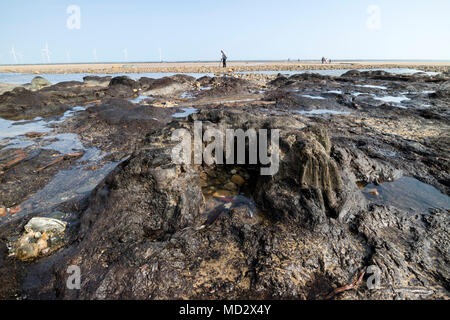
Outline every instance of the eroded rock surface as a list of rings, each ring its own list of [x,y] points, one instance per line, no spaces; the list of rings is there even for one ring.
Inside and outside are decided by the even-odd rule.
[[[78,133],[86,144],[108,152],[107,158],[118,162],[117,167],[104,178],[88,196],[63,204],[59,209],[72,213],[64,239],[64,245],[51,255],[24,263],[8,255],[4,244],[22,231],[29,217],[0,225],[1,247],[0,261],[1,297],[76,299],[323,299],[336,288],[351,283],[366,267],[375,266],[380,272],[380,286],[372,291],[367,286],[368,274],[356,289],[339,294],[335,299],[449,299],[449,206],[430,204],[427,210],[414,208],[407,210],[392,203],[377,204],[361,190],[368,185],[378,186],[403,176],[412,177],[430,185],[446,202],[449,192],[449,103],[446,95],[448,76],[396,75],[384,72],[351,71],[341,77],[326,77],[309,74],[267,77],[263,85],[262,80],[207,77],[196,80],[185,76],[134,81],[124,77],[112,79],[108,86],[88,87],[79,83],[65,83],[31,92],[18,89],[0,97],[2,111],[16,99],[57,100],[63,104],[101,98],[58,126],[58,130]],[[279,171],[273,176],[259,175],[260,165],[176,165],[170,157],[177,142],[170,139],[177,128],[193,132],[194,121],[201,121],[204,129],[279,129]],[[67,268],[72,265],[80,266],[82,275],[82,290],[70,290],[66,288]],[[195,106],[199,111],[185,118],[173,119],[172,114],[184,106]],[[11,170],[21,168],[27,161],[6,168],[2,179],[8,184],[12,179]],[[145,103],[125,101],[144,91],[151,96]],[[184,90],[195,93],[188,99],[179,97]],[[157,107],[164,100],[176,107]],[[370,195],[380,197],[376,189]]]

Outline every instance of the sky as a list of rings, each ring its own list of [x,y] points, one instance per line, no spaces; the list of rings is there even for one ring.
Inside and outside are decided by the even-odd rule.
[[[323,56],[336,60],[347,59],[399,59],[450,60],[450,0],[324,0],[318,1],[302,0],[127,0],[0,0],[0,64],[33,63],[132,62],[160,61],[161,56],[164,61],[220,61],[220,49],[225,49],[230,60],[252,60],[319,59]]]

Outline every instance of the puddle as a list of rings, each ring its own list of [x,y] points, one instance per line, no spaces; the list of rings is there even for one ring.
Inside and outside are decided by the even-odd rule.
[[[316,109],[318,110],[304,111],[296,111],[296,113],[298,113],[302,115],[322,115],[326,114],[339,115],[349,115],[350,113],[351,112],[333,110],[323,109]]]
[[[389,205],[412,212],[427,212],[432,208],[438,208],[448,210],[450,210],[450,198],[432,186],[421,182],[419,180],[409,177],[402,177],[393,182],[385,182],[378,186],[371,184],[367,185],[363,190],[363,194],[370,200],[377,203],[385,205]]]
[[[120,163],[118,162],[111,162],[96,170],[90,170],[80,166],[70,170],[59,171],[52,180],[42,189],[38,191],[29,198],[20,204],[21,211],[13,216],[2,217],[2,221],[16,219],[28,215],[44,214],[44,216],[52,213],[55,208],[65,202],[84,197],[90,193],[104,178],[108,174]]]
[[[303,97],[316,100],[326,100],[326,98],[319,96],[313,96],[305,94],[304,95],[300,95]]]
[[[205,220],[204,225],[199,229],[212,225],[220,216],[229,214],[231,210],[235,210],[246,223],[251,224],[262,222],[263,214],[257,207],[253,197],[254,189],[256,185],[256,176],[253,172],[259,172],[258,170],[250,169],[246,169],[242,167],[234,167],[231,171],[231,168],[226,166],[220,166],[214,169],[208,169],[200,174],[202,188],[202,192],[205,198],[206,202]]]
[[[180,96],[180,99],[191,99],[195,98],[194,93],[191,91],[187,91],[183,92]]]
[[[398,96],[400,97],[392,96],[384,96],[382,97],[374,97],[375,100],[377,100],[389,103],[400,103],[404,101],[409,101],[410,99],[404,96]]]
[[[311,73],[316,73],[325,76],[336,76],[338,77],[349,71],[355,69],[338,69],[334,70],[315,70],[293,71],[288,70],[274,71],[259,71],[239,72],[237,73],[246,74],[250,74],[254,73],[255,74],[276,75],[280,73],[287,76],[291,76],[296,74]],[[433,76],[441,74],[440,72],[424,72],[420,70],[415,69],[401,68],[394,68],[390,69],[356,69],[361,72],[368,71],[379,71],[379,70],[387,72],[394,74],[412,74],[416,73],[421,72],[429,76]]]
[[[387,87],[383,86],[371,85],[354,85],[358,87],[368,88],[379,89],[383,90],[387,90]]]
[[[34,144],[36,142],[28,138],[24,135],[31,132],[44,133],[48,133],[53,130],[52,126],[62,122],[66,119],[74,115],[75,112],[81,111],[86,109],[82,107],[75,107],[70,110],[66,111],[63,116],[56,118],[54,117],[43,120],[42,118],[36,118],[32,120],[13,121],[0,118],[0,148],[4,147],[5,149],[18,148],[25,148]],[[54,135],[44,139],[47,140],[57,138],[64,141],[60,143],[55,143],[54,146],[55,150],[69,148],[63,144],[69,145],[73,143],[75,137],[65,134],[60,135]],[[51,148],[43,147],[46,149],[53,149]]]
[[[51,131],[52,129],[46,126],[49,123],[39,118],[29,121],[14,121],[6,120],[0,117],[0,141],[6,138],[15,138],[19,136],[23,135],[28,132],[33,132],[46,133]]]
[[[330,90],[332,91],[327,91],[327,93],[332,94],[342,94],[344,93],[340,90]]]
[[[136,98],[128,100],[130,102],[135,104],[139,104],[143,101],[147,99],[151,99],[151,97],[143,95],[141,95]]]
[[[198,113],[198,109],[190,107],[186,108],[179,108],[184,111],[180,113],[176,113],[172,115],[172,117],[177,118],[183,118],[189,116],[189,115]]]
[[[77,134],[69,133],[63,133],[61,134],[57,134],[53,136],[47,137],[43,140],[44,145],[40,148],[50,150],[54,150],[62,154],[72,153],[77,151],[84,150],[84,147],[79,139]]]

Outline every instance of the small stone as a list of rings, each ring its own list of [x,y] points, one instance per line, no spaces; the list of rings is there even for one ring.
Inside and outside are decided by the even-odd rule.
[[[38,76],[34,78],[33,78],[31,82],[31,89],[34,90],[38,90],[44,87],[51,86],[52,84],[52,83],[42,77]]]
[[[66,226],[66,223],[56,219],[38,217],[34,217],[36,218],[32,218],[25,226],[25,230],[28,232],[32,232],[31,231],[44,233],[45,232],[51,234],[63,234],[65,230]]]
[[[37,244],[33,243],[28,243],[19,247],[16,254],[18,259],[23,260],[28,260],[34,258],[38,256],[39,252]]]
[[[226,190],[235,191],[239,188],[237,186],[236,184],[232,182],[228,182],[228,183],[224,185],[224,187]]]
[[[367,192],[372,195],[376,197],[379,197],[379,193],[377,189],[369,189]]]
[[[2,217],[6,216],[6,208],[0,207],[0,217]]]
[[[36,244],[37,244],[38,250],[41,251],[47,248],[48,246],[47,241],[43,239],[39,239]]]
[[[239,186],[242,186],[245,182],[245,181],[241,176],[237,175],[233,175],[231,179],[232,182]]]
[[[216,190],[218,191],[214,192],[213,196],[216,197],[220,198],[227,197],[231,197],[232,195],[232,193],[230,191],[226,190]]]
[[[13,215],[20,212],[21,210],[20,206],[15,206],[17,207],[10,208],[9,211],[10,214]]]

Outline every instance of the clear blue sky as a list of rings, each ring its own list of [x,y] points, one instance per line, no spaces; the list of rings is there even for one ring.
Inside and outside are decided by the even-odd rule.
[[[220,49],[225,49],[231,60],[319,59],[324,56],[334,59],[450,59],[450,0],[323,0],[319,1],[301,0],[122,0],[0,0],[0,64],[8,64],[16,62],[10,50],[14,46],[18,63],[42,63],[45,58],[41,51],[48,42],[51,62],[95,62],[94,49],[96,49],[98,61],[125,61],[125,47],[128,54],[128,61],[159,61],[159,47],[165,61],[205,60],[220,60]],[[68,5],[78,5],[81,13],[81,29],[68,29]],[[380,13],[376,27],[368,27],[367,22],[374,12],[367,13],[369,5],[377,5]]]

